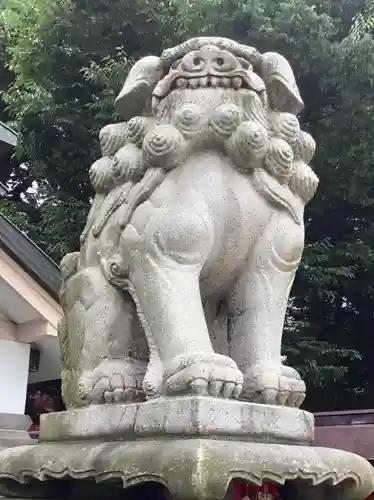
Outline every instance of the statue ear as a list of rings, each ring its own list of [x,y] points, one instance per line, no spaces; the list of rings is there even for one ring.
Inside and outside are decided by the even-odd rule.
[[[292,113],[296,115],[304,108],[304,104],[298,89],[293,71],[287,60],[279,54],[270,52],[262,55],[261,62],[260,73],[265,83],[270,105],[274,110]]]
[[[142,115],[145,110],[150,107],[152,94],[153,90],[160,79],[162,75],[162,71],[160,58],[153,56],[147,56],[135,63],[129,73],[122,89],[115,101],[115,108],[122,118],[127,121],[135,116]]]

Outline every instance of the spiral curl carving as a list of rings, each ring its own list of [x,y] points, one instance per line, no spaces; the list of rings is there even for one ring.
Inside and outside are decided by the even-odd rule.
[[[298,119],[296,116],[289,113],[279,113],[272,113],[269,118],[270,128],[272,135],[280,138],[291,144],[295,144],[298,139],[300,135],[300,127]]]
[[[226,144],[226,149],[229,155],[243,171],[250,171],[258,165],[258,161],[262,159],[268,150],[269,144],[269,139],[267,131],[261,124],[254,121],[247,121],[240,124],[236,131]]]
[[[89,171],[89,176],[93,189],[98,193],[104,193],[108,191],[113,185],[112,169],[112,160],[109,156],[104,156],[93,163]]]
[[[197,104],[189,103],[182,106],[175,111],[172,117],[172,122],[175,127],[187,138],[191,138],[195,136],[204,129],[205,121],[205,114],[201,108]]]
[[[142,117],[135,117],[128,121],[127,127],[128,125],[127,134],[128,140],[140,148],[141,148],[149,124],[147,119]]]
[[[298,136],[298,138],[294,146],[294,150],[295,158],[303,161],[307,164],[310,163],[314,155],[316,147],[316,144],[312,136],[308,132],[301,131]]]
[[[210,126],[211,128],[217,136],[224,139],[228,138],[233,134],[240,124],[242,119],[242,113],[239,107],[235,105],[226,104],[218,107],[215,111],[210,121]]]
[[[143,144],[143,161],[146,168],[161,167],[167,170],[172,168],[178,164],[181,159],[185,146],[185,142],[181,133],[172,125],[159,125],[154,127],[151,131],[146,134]]]
[[[117,256],[115,256],[112,258],[107,260],[105,259],[101,259],[100,263],[104,273],[110,283],[120,288],[126,288],[128,280],[128,270],[124,268],[121,264],[122,264]]]
[[[278,179],[282,183],[286,183],[291,177],[293,173],[293,164],[294,156],[292,148],[285,140],[278,138],[272,138],[266,155],[264,159],[264,166],[267,171]]]
[[[314,172],[305,162],[301,160],[297,160],[294,164],[294,172],[290,180],[289,186],[292,191],[299,196],[307,204],[314,196],[318,186],[319,181],[317,176]]]
[[[118,183],[131,180],[136,181],[140,179],[144,173],[144,169],[142,161],[142,154],[140,149],[133,144],[127,144],[118,151],[113,158],[112,165],[112,173],[114,182],[118,184]]]
[[[110,124],[102,128],[99,134],[99,138],[102,154],[104,156],[111,156],[115,154],[126,142],[127,138],[127,123],[121,123],[117,124]]]

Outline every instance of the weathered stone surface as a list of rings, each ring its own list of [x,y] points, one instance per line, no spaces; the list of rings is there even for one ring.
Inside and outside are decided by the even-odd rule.
[[[97,405],[58,413],[42,414],[39,441],[62,441],[103,439],[106,440],[131,440],[135,439],[134,427],[139,405],[135,403],[124,405]]]
[[[314,420],[312,414],[298,409],[265,405],[203,397],[186,397],[182,398],[157,398],[141,404],[115,405],[100,405],[59,413],[43,415],[39,441],[64,441],[93,439],[122,440],[150,437],[184,436],[189,437],[215,437],[264,442],[303,444],[312,444],[314,436]]]
[[[296,482],[300,498],[320,498],[324,500],[364,500],[374,488],[374,468],[362,458],[346,452],[314,447],[199,439],[176,439],[171,440],[142,440],[125,443],[44,443],[31,447],[15,448],[0,452],[0,492],[27,493],[27,497],[37,496],[42,497],[43,483],[46,488],[51,488],[51,479],[62,480],[60,484],[64,486],[63,478],[76,480],[93,479],[110,484],[116,479],[126,488],[141,483],[154,482],[166,485],[175,500],[223,499],[231,479],[241,479],[257,484],[271,481],[282,485],[285,481]],[[9,484],[9,478],[18,481]],[[34,477],[40,481],[31,482]],[[28,483],[20,486],[17,482]],[[34,495],[37,487],[39,495]]]
[[[284,406],[299,407],[305,397],[305,385],[296,371],[282,363],[281,352],[282,331],[289,292],[302,255],[304,240],[304,206],[314,195],[319,180],[309,166],[315,147],[313,139],[301,130],[297,116],[303,105],[291,66],[279,53],[264,53],[224,38],[193,38],[157,56],[144,57],[133,66],[115,103],[117,110],[126,122],[106,125],[100,132],[102,156],[90,168],[90,179],[96,194],[81,240],[81,251],[65,256],[61,265],[63,280],[61,299],[65,314],[59,330],[63,365],[62,375],[64,399],[68,406],[140,401],[147,396],[200,395]]]

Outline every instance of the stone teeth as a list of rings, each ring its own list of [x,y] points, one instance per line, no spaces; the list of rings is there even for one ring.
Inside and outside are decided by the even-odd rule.
[[[242,85],[242,79],[239,77],[234,77],[232,80],[232,84],[234,89],[239,89]]]
[[[186,88],[187,86],[187,79],[183,78],[179,78],[176,80],[176,84],[177,88]]]
[[[212,87],[217,87],[219,84],[219,78],[213,76],[211,77],[210,78],[210,83]]]
[[[199,87],[200,82],[199,79],[197,79],[193,78],[189,80],[189,85],[191,88],[195,88]]]
[[[194,89],[201,87],[201,88],[205,88],[209,85],[213,87],[217,87],[220,86],[224,88],[232,88],[237,89],[241,88],[243,83],[241,78],[237,76],[232,78],[227,77],[211,76],[205,76],[207,77],[193,78],[189,78],[189,79],[181,77],[176,79],[175,86],[180,89],[188,87]]]

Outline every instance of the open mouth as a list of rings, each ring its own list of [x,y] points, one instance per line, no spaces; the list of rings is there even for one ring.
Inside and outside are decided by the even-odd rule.
[[[157,85],[153,93],[154,98],[159,101],[163,99],[174,90],[187,89],[196,89],[217,88],[237,90],[242,89],[250,89],[260,94],[265,91],[265,85],[263,81],[257,74],[252,71],[246,71],[242,70],[220,74],[217,72],[212,73],[188,74],[186,72],[172,71],[164,77]]]

